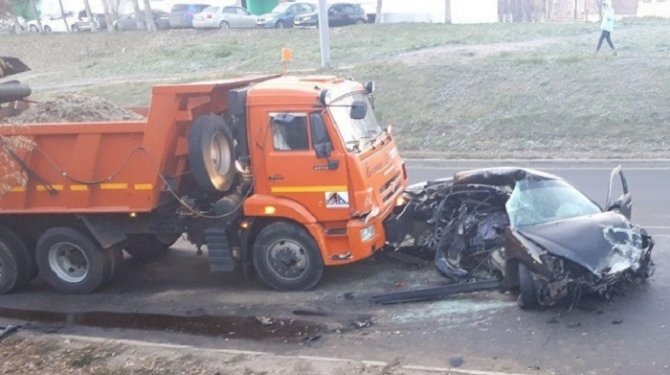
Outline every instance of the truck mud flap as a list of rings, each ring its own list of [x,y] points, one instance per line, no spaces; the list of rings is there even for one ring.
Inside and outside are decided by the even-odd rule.
[[[496,279],[485,280],[466,283],[462,283],[432,288],[413,290],[376,295],[371,297],[371,302],[384,305],[413,302],[426,301],[444,298],[454,294],[469,293],[478,291],[493,290],[500,289],[501,285],[500,281]]]

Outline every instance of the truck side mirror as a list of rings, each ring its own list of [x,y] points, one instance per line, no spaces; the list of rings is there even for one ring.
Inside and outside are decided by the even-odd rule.
[[[365,101],[357,100],[352,103],[350,113],[350,118],[356,120],[360,120],[365,118],[367,114],[367,104]]]
[[[328,158],[331,154],[333,147],[331,143],[329,142],[323,142],[325,143],[320,143],[315,145],[315,151],[317,158]]]

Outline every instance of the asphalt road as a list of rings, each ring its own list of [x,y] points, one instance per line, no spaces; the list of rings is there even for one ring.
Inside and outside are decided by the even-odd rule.
[[[657,241],[653,255],[658,270],[648,284],[612,302],[586,301],[580,308],[570,311],[565,306],[530,312],[519,310],[512,295],[495,292],[466,295],[442,301],[388,306],[373,305],[367,300],[371,294],[444,282],[430,266],[418,269],[384,259],[375,259],[328,270],[322,283],[313,291],[302,293],[279,293],[266,290],[253,278],[247,280],[241,274],[209,275],[206,257],[193,256],[193,247],[180,243],[163,259],[148,265],[138,264],[127,258],[120,274],[110,286],[91,296],[57,295],[41,282],[32,283],[24,292],[0,297],[0,307],[38,308],[73,311],[109,310],[139,312],[158,312],[183,315],[214,314],[239,314],[298,318],[290,313],[296,309],[326,311],[334,319],[346,320],[359,314],[371,315],[375,325],[364,329],[326,334],[308,345],[286,343],[280,340],[222,339],[170,333],[75,327],[68,327],[63,333],[178,343],[210,348],[254,350],[292,356],[304,355],[378,361],[416,366],[449,367],[449,357],[463,356],[463,368],[481,370],[478,374],[670,374],[670,317],[670,258],[670,197],[670,161],[638,161],[622,163],[633,197],[633,221],[647,228]],[[450,176],[456,171],[495,165],[515,165],[540,169],[563,177],[602,205],[606,196],[610,169],[619,163],[615,161],[576,162],[572,161],[410,161],[407,168],[411,182]]]

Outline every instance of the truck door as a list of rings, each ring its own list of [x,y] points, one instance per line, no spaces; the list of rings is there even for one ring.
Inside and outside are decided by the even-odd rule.
[[[265,148],[267,150],[265,161],[270,194],[287,198],[299,203],[321,220],[345,220],[349,215],[350,201],[344,151],[335,147],[334,136],[327,128],[321,113],[271,113],[269,118],[271,136],[266,137],[268,140]]]

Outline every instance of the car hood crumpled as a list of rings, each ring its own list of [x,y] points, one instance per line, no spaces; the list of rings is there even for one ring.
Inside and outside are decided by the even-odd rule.
[[[644,241],[640,228],[631,224],[625,217],[615,212],[602,213],[520,228],[518,228],[518,233],[540,246],[549,253],[569,260],[585,268],[599,277],[620,272],[628,269],[637,270],[643,255],[647,250],[643,248]]]

